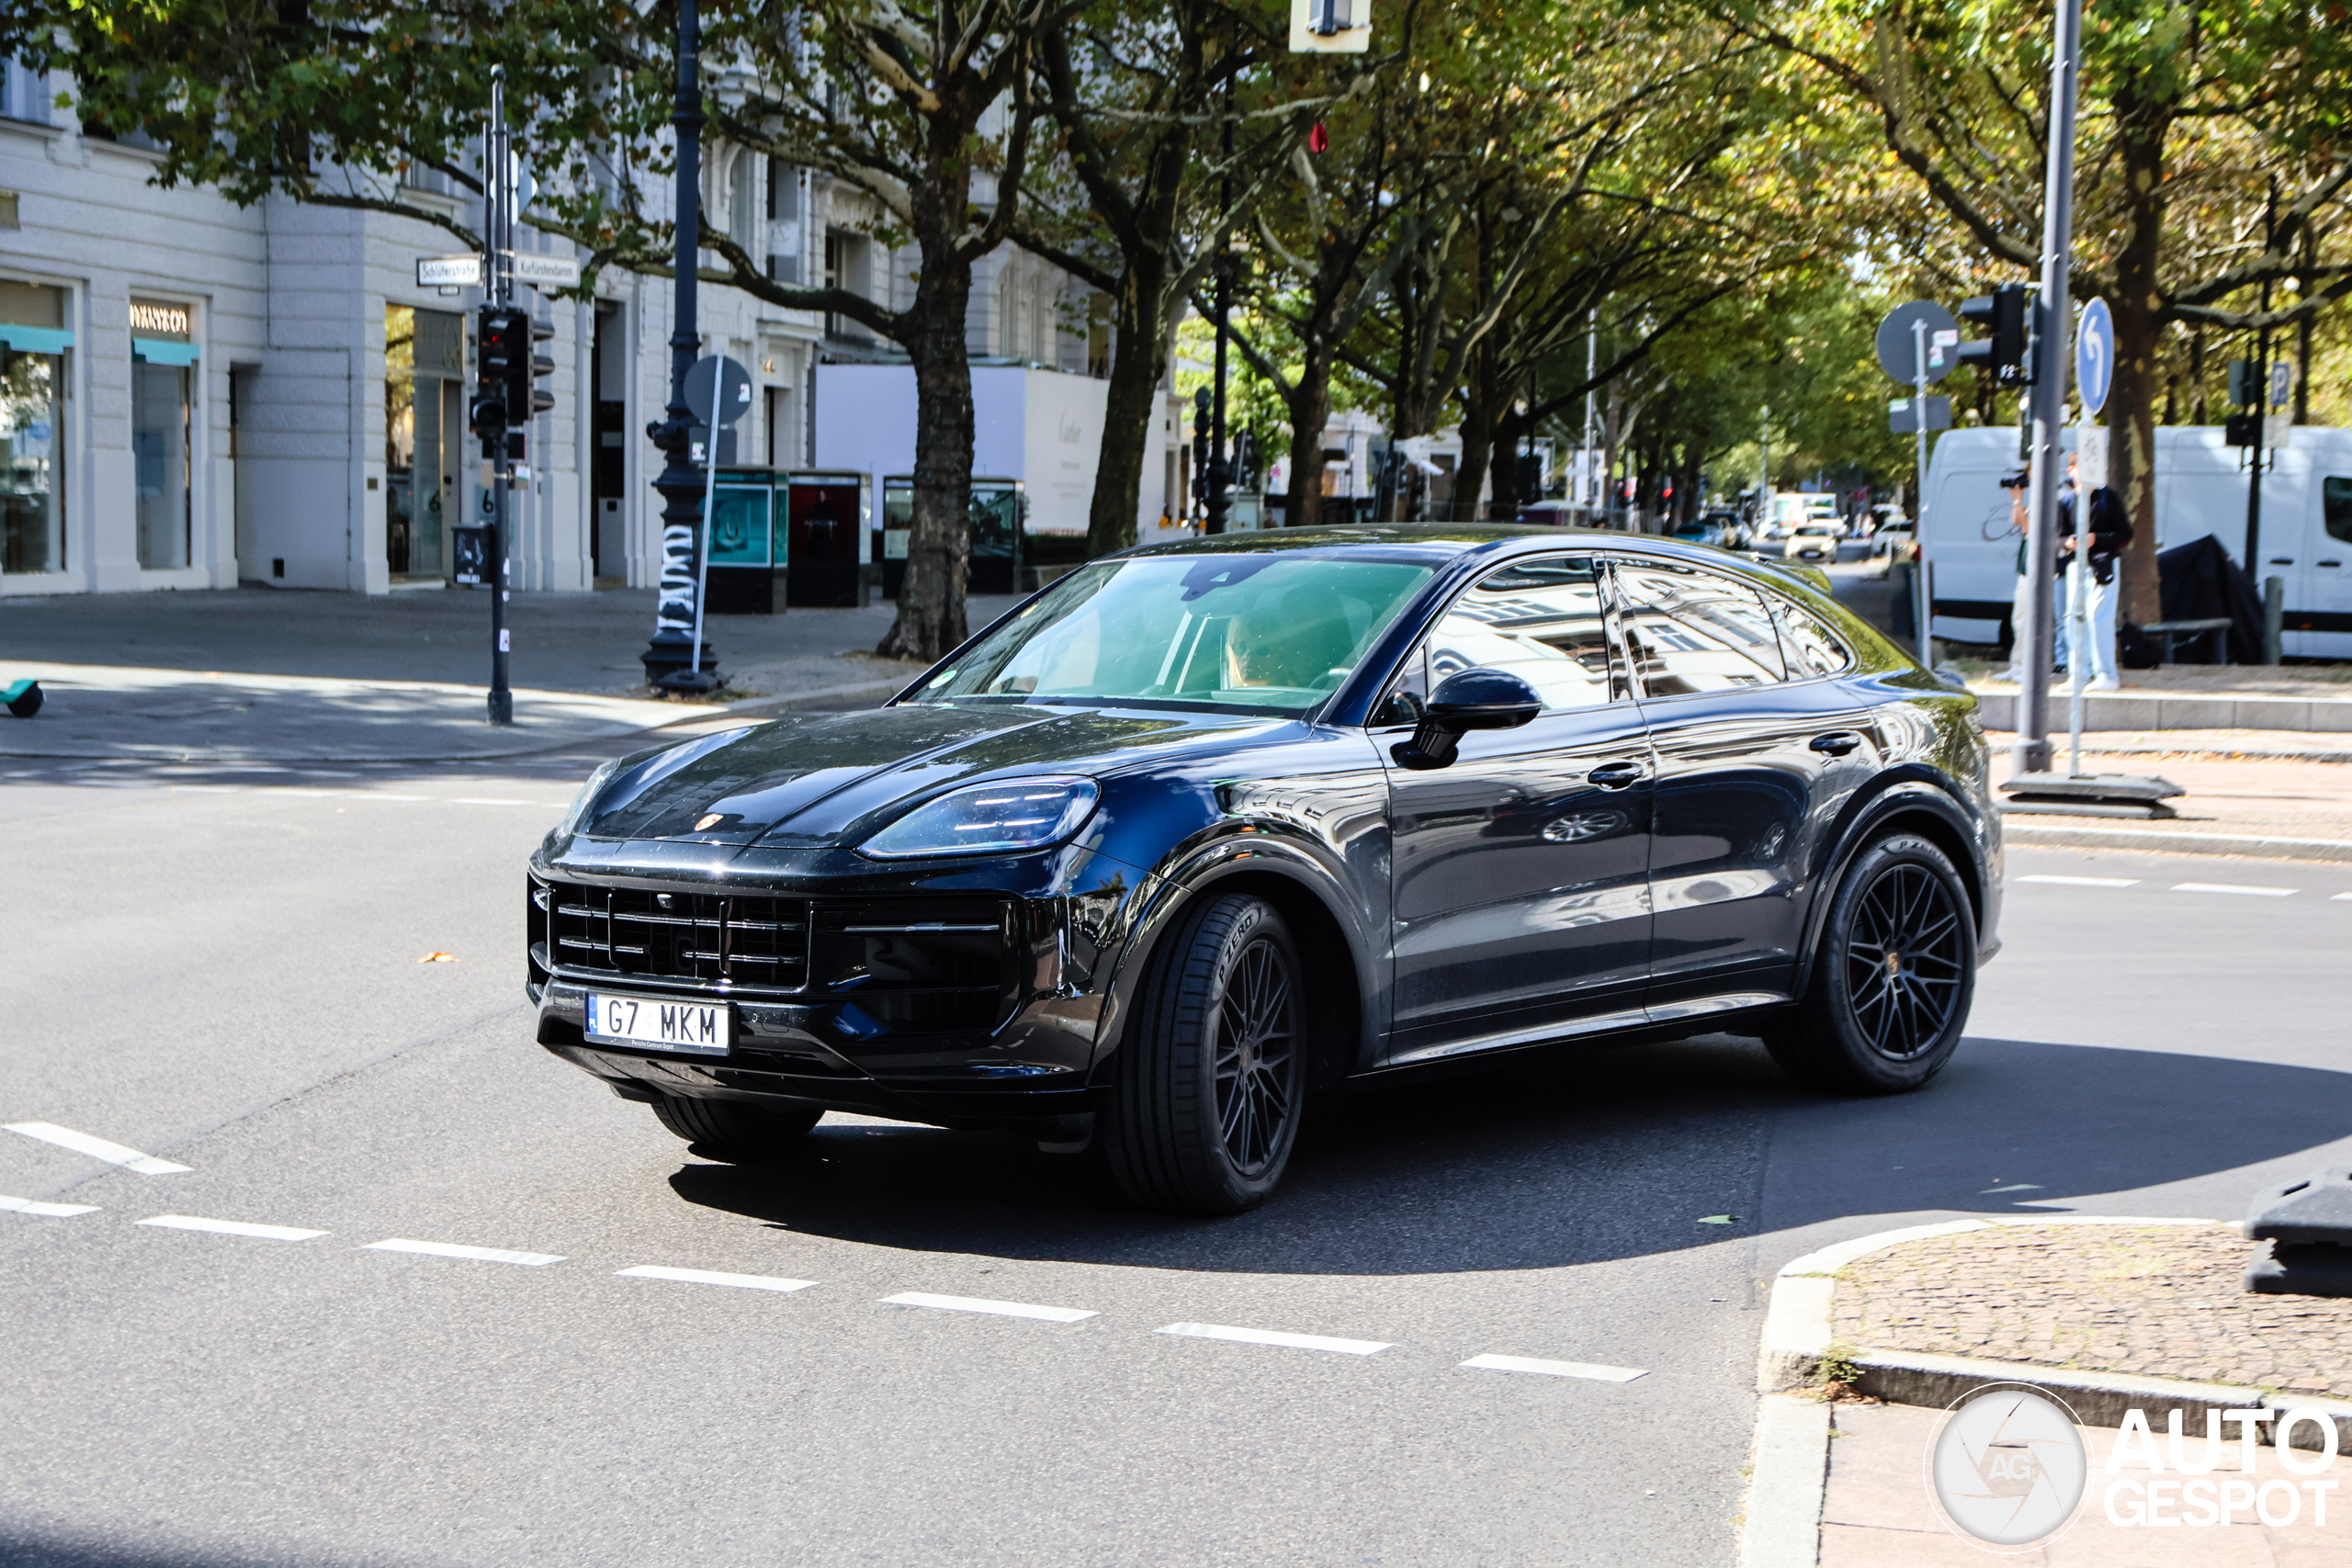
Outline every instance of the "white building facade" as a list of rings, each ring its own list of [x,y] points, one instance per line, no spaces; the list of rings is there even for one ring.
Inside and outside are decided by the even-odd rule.
[[[272,198],[241,209],[209,190],[153,186],[158,154],[80,129],[50,81],[0,62],[0,595],[225,588],[243,583],[376,593],[445,586],[453,564],[448,527],[486,513],[488,470],[464,424],[472,373],[471,319],[480,293],[416,286],[415,261],[459,250],[449,231],[416,219]],[[607,271],[589,302],[517,291],[547,327],[554,407],[527,428],[526,478],[510,499],[512,581],[526,592],[652,585],[659,578],[660,454],[644,434],[668,400],[672,292],[668,280]],[[825,179],[738,149],[714,146],[706,174],[705,211],[783,283],[835,283],[894,305],[907,302],[913,253],[887,251],[865,233],[860,198]],[[827,360],[872,363],[900,356],[855,324],[705,286],[698,316],[703,352],[729,354],[753,372],[755,412],[736,429],[735,462],[792,468],[815,463],[817,367]],[[1108,374],[1106,312],[1058,270],[1007,247],[982,260],[975,277],[969,339],[974,355],[1082,378]],[[479,230],[479,203],[428,174],[381,194]],[[542,253],[572,247],[526,227],[518,243]],[[1154,515],[1170,498],[1148,494],[1139,509]],[[1146,463],[1148,491],[1163,465]]]

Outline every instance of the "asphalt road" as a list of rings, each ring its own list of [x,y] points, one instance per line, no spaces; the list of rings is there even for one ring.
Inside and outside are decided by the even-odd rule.
[[[0,1373],[0,1564],[1406,1563],[1728,1564],[1746,1463],[1762,1292],[1780,1262],[1826,1241],[1951,1213],[2060,1212],[2233,1216],[2264,1182],[2352,1156],[2352,1097],[2341,1023],[2352,867],[2018,852],[2003,954],[1984,974],[1971,1042],[1927,1093],[1891,1101],[1826,1102],[1788,1087],[1753,1043],[1718,1035],[1328,1106],[1308,1127],[1286,1190],[1256,1215],[1208,1224],[1130,1215],[1076,1161],[1006,1138],[829,1117],[797,1163],[760,1171],[708,1163],[531,1042],[520,954],[523,858],[595,758],[584,752],[504,764],[272,773],[25,764],[0,775],[12,832],[0,922],[0,1122],[94,1136],[186,1170],[145,1174],[22,1131],[0,1132],[0,1193],[89,1213],[0,1213],[0,1285],[11,1347]],[[1463,1366],[1488,1355],[1640,1371],[1631,1382]],[[1162,1332],[1184,1324],[1358,1341],[1340,1349]],[[1038,1317],[890,1303],[907,1292],[1066,1311]],[[322,1234],[281,1237],[140,1224],[167,1214]],[[756,1277],[753,1286],[624,1274],[643,1267]],[[500,1250],[516,1261],[379,1247],[387,1240]]]

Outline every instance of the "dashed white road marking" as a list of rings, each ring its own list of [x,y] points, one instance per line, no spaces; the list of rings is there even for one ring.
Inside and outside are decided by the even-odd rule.
[[[2140,879],[2098,877],[2078,875],[2037,874],[2018,876],[2016,880],[2024,883],[2080,886],[2127,887],[2138,885]]]
[[[1482,1354],[1458,1364],[1463,1368],[1498,1371],[1566,1377],[1624,1383],[1646,1375],[1646,1371],[1578,1362],[1544,1359],[1493,1354]]]
[[[2293,896],[2299,889],[2267,886],[2189,882],[2173,886],[2173,891],[2278,897]]]
[[[444,1258],[537,1267],[565,1261],[562,1256],[398,1238],[392,1238],[367,1245],[363,1249],[408,1253]]]
[[[305,1241],[328,1235],[326,1231],[164,1213],[137,1222],[145,1225],[287,1242]]]
[[[1388,1343],[1193,1323],[1176,1323],[1156,1330],[1159,1334],[1308,1349],[1363,1356],[1378,1353],[1393,1347]]]
[[[2346,892],[2332,896],[2331,901],[2352,901],[2352,892]]]
[[[914,1306],[940,1310],[1026,1318],[1069,1324],[1078,1322],[1099,1314],[1093,1311],[910,1292],[881,1299],[883,1304]]]
[[[68,1204],[0,1196],[0,1211],[17,1213],[41,1217],[68,1217],[96,1211],[96,1206]]]
[[[191,1168],[153,1156],[101,1138],[42,1122],[5,1124],[5,1129],[146,1175],[158,1175],[187,1172]]]
[[[650,1265],[642,1265],[618,1270],[617,1277],[637,1278],[780,1292],[791,1292],[809,1288],[819,1282],[788,1279]]]
[[[526,807],[538,803],[521,799],[491,797],[447,797],[449,803],[483,806]]]

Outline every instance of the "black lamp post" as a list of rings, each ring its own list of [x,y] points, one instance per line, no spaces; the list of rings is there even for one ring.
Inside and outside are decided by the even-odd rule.
[[[678,74],[673,120],[676,140],[674,288],[671,389],[665,420],[648,424],[648,434],[668,459],[654,485],[664,498],[662,571],[655,633],[641,658],[650,685],[672,692],[708,692],[718,684],[713,658],[706,645],[695,671],[696,560],[706,486],[693,460],[693,437],[700,427],[686,399],[685,382],[698,352],[696,276],[699,246],[699,136],[704,120],[698,78],[698,21],[695,0],[679,0],[676,43]],[[706,433],[706,460],[716,459]]]

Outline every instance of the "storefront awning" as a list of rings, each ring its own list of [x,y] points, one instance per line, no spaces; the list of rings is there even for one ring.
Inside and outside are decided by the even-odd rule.
[[[133,338],[131,344],[134,357],[153,364],[185,367],[194,365],[199,357],[198,346],[195,344]]]
[[[51,328],[40,328],[0,322],[0,340],[17,352],[38,354],[61,354],[73,347],[74,336],[71,331]]]

